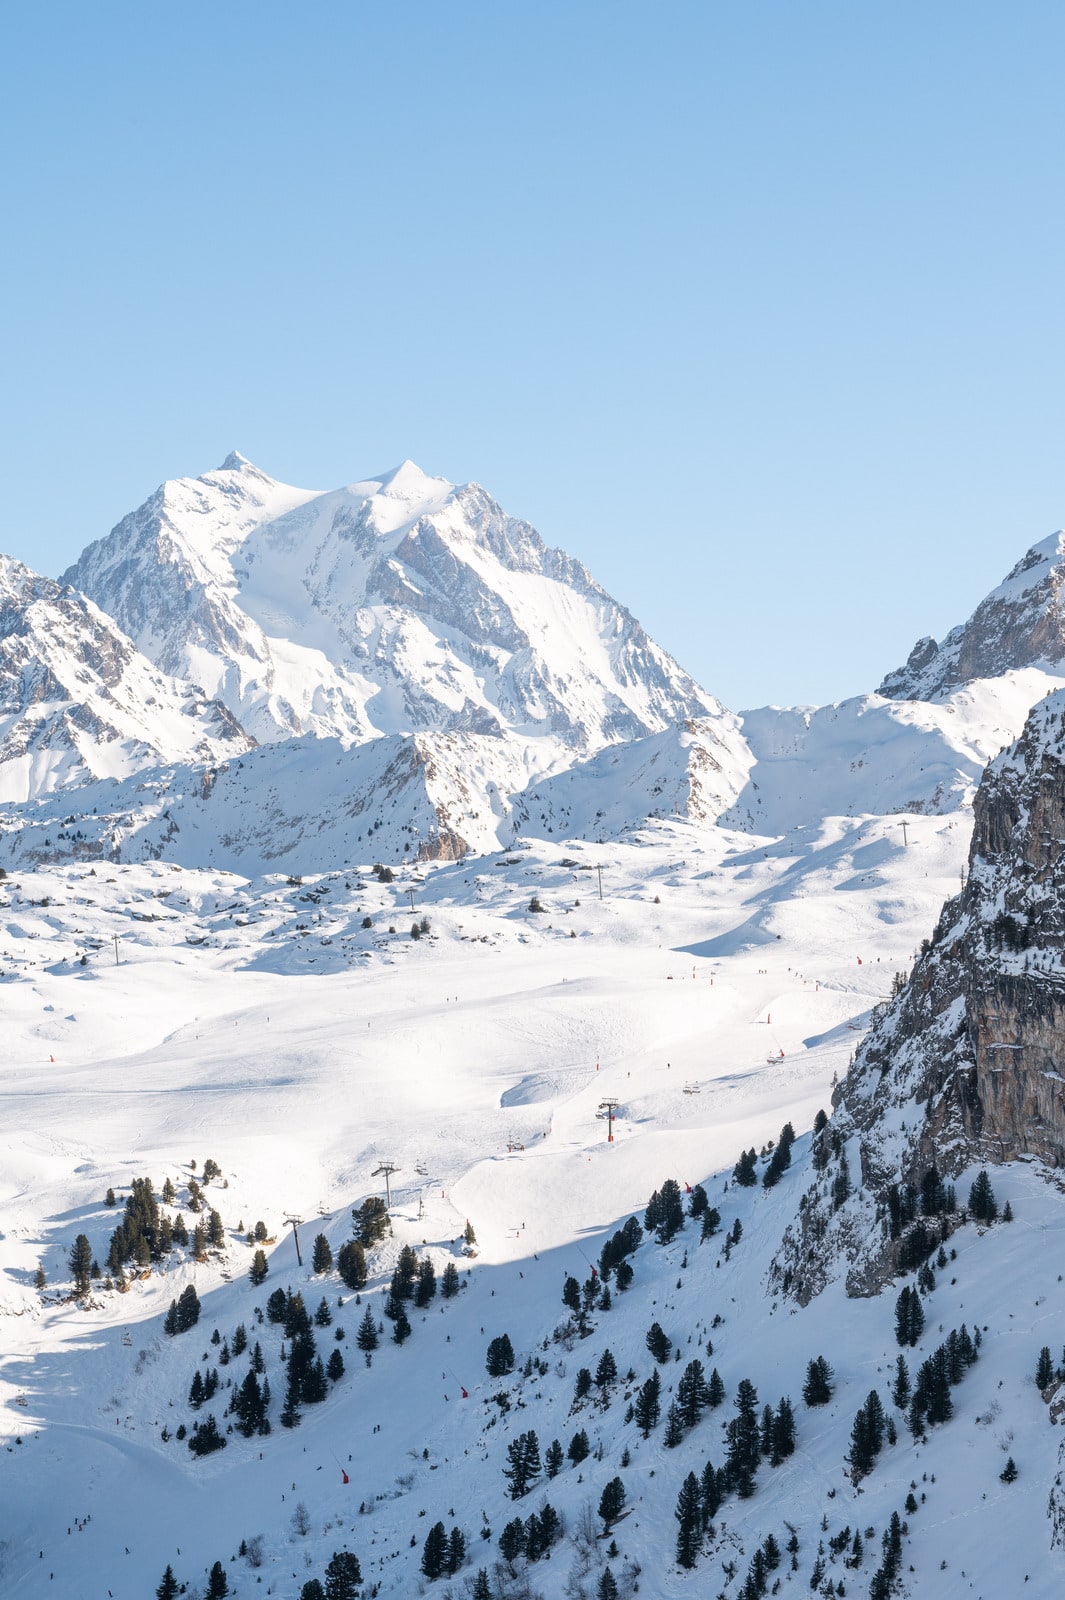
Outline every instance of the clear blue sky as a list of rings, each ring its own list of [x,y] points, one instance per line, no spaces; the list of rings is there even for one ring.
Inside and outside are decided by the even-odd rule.
[[[902,0],[636,4],[543,0],[278,4],[255,0],[90,6],[63,1],[0,11],[0,409],[0,548],[54,574],[165,478],[209,469],[235,446],[278,478],[328,488],[412,457],[434,474],[476,480],[587,565],[704,684],[731,705],[837,698],[872,688],[921,635],[959,622],[1029,545],[1064,523],[1062,328],[1065,212],[1061,94],[1065,9],[1058,3]]]

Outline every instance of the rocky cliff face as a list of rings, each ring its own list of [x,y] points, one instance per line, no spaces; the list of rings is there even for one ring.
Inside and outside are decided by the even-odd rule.
[[[1059,532],[1031,548],[996,589],[986,597],[964,625],[954,628],[941,643],[928,636],[915,645],[905,665],[886,675],[878,694],[894,700],[938,700],[960,684],[977,679],[996,677],[1009,670],[1040,664],[1057,665],[1065,661],[1065,533]]]
[[[1034,708],[1019,740],[991,764],[977,793],[968,880],[962,893],[946,905],[935,930],[894,1002],[878,1017],[835,1097],[835,1115],[822,1136],[828,1157],[824,1178],[809,1195],[777,1263],[799,1299],[808,1299],[833,1272],[833,1258],[846,1261],[851,1293],[873,1292],[892,1273],[898,1254],[898,1235],[892,1240],[887,1211],[890,1186],[919,1185],[933,1163],[945,1179],[970,1166],[1027,1157],[1057,1168],[1065,1164],[1065,691],[1057,691]],[[848,1160],[855,1192],[838,1206],[830,1197],[841,1156]]]

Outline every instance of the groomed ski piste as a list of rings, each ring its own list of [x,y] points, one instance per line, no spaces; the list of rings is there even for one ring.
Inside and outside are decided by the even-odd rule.
[[[1032,1378],[1040,1346],[1063,1343],[1062,1196],[1025,1165],[993,1170],[996,1195],[1017,1220],[954,1234],[910,1371],[961,1323],[983,1331],[980,1359],[953,1393],[955,1416],[915,1445],[904,1424],[859,1486],[845,1471],[853,1419],[873,1387],[891,1416],[895,1292],[849,1300],[837,1280],[805,1309],[767,1292],[769,1265],[811,1179],[809,1131],[869,1022],[961,879],[968,829],[961,815],[899,818],[834,819],[814,836],[774,841],[662,823],[618,846],[527,841],[506,856],[410,869],[384,883],[364,866],[292,882],[173,867],[88,864],[11,875],[0,885],[5,1052],[0,1189],[0,1426],[3,1432],[0,1591],[27,1600],[145,1600],[169,1566],[188,1595],[206,1594],[210,1567],[221,1561],[231,1594],[297,1597],[341,1549],[358,1555],[364,1595],[464,1594],[483,1566],[495,1595],[596,1596],[608,1565],[622,1595],[741,1595],[757,1548],[771,1532],[785,1553],[768,1589],[807,1594],[822,1546],[820,1592],[867,1595],[892,1511],[905,1520],[900,1592],[936,1597],[1058,1594],[1063,1572],[1047,1516],[1058,1442]],[[180,1249],[127,1286],[72,1298],[68,1253],[82,1232],[102,1265],[132,1179],[170,1180],[189,1228],[188,1184],[209,1157],[222,1169],[204,1193],[225,1224],[225,1246],[198,1263]],[[789,1395],[796,1413],[797,1450],[776,1468],[763,1461],[752,1499],[725,1498],[694,1570],[677,1567],[675,1505],[686,1474],[725,1461],[724,1424],[743,1377],[770,1406]],[[665,1247],[648,1234],[633,1257],[634,1282],[578,1336],[561,1296],[567,1276],[586,1282],[604,1244],[667,1178],[704,1187],[723,1224],[704,1244],[693,1220]],[[315,1329],[322,1357],[340,1349],[346,1371],[293,1430],[281,1426],[283,1330],[255,1313],[279,1287],[330,1305],[332,1324]],[[367,1305],[379,1316],[402,1245],[460,1269],[460,1293],[409,1312],[413,1333],[397,1347],[389,1320],[369,1367],[354,1340]],[[247,1354],[219,1368],[222,1387],[196,1414],[187,1393],[240,1323],[261,1343],[273,1395],[269,1436],[226,1434],[227,1377],[244,1378]],[[391,1237],[371,1253],[359,1305],[336,1273],[311,1270],[311,1242],[322,1232],[336,1257],[382,1163],[394,1163]],[[543,1451],[586,1429],[592,1454],[512,1501],[503,1472],[508,1441],[533,1428]],[[693,1357],[720,1371],[727,1397],[670,1449],[663,1442],[671,1390]],[[791,1167],[774,1189],[736,1187],[731,1169],[743,1149],[762,1150],[788,1120],[799,1134]],[[549,1501],[565,1526],[548,1559],[501,1563],[499,1535]],[[681,1358],[661,1365],[663,1419],[645,1440],[626,1408],[654,1367],[644,1336],[657,1320]],[[431,1584],[420,1571],[424,1539],[437,1520],[466,1533],[466,1565]],[[575,1378],[610,1348],[620,1373],[604,1404],[574,1397]],[[800,1399],[807,1362],[821,1354],[835,1371],[832,1402],[810,1409]],[[214,1413],[227,1447],[197,1459],[175,1433]],[[202,1303],[196,1327],[168,1337],[163,1316],[189,1282]],[[505,1332],[517,1357],[510,1376],[487,1376],[486,1346]],[[265,1220],[269,1275],[254,1287],[247,1230]],[[597,1513],[604,1485],[622,1478],[625,1513],[607,1530]],[[857,1568],[829,1544],[845,1526],[865,1542]],[[613,1143],[599,1108],[618,1101]],[[476,1255],[463,1254],[466,1222],[476,1231]],[[301,1217],[299,1267],[288,1216]],[[999,1478],[1012,1454],[1019,1480]]]

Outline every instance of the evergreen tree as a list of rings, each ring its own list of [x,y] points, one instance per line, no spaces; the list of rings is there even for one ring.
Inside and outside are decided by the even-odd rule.
[[[314,1314],[314,1324],[318,1327],[326,1327],[331,1325],[332,1321],[332,1314],[327,1299],[323,1296]]]
[[[313,1246],[312,1262],[314,1273],[319,1274],[327,1273],[332,1267],[333,1261],[332,1251],[327,1238],[323,1233],[319,1233],[315,1238]]]
[[[688,1208],[688,1216],[695,1220],[706,1212],[709,1203],[707,1194],[703,1185],[696,1184],[691,1193]]]
[[[1041,1390],[1047,1389],[1055,1377],[1055,1370],[1049,1347],[1044,1346],[1040,1351],[1036,1369],[1035,1379],[1037,1387]]]
[[[850,1195],[851,1187],[849,1168],[845,1150],[841,1149],[837,1174],[832,1183],[832,1201],[834,1210],[839,1210]]]
[[[409,1245],[402,1246],[392,1281],[392,1292],[398,1298],[405,1301],[413,1299],[419,1270],[419,1260],[413,1247]]]
[[[188,1446],[195,1455],[200,1456],[212,1453],[225,1447],[228,1441],[219,1433],[216,1420],[213,1414],[208,1414],[204,1421],[193,1424],[193,1430],[188,1439]]]
[[[795,1422],[793,1408],[789,1398],[782,1397],[772,1421],[769,1453],[772,1466],[777,1466],[795,1451]]]
[[[471,1600],[493,1600],[488,1574],[485,1568],[480,1568],[475,1578],[470,1592]]]
[[[695,1566],[702,1540],[703,1532],[701,1494],[698,1480],[693,1472],[689,1472],[682,1485],[674,1514],[679,1525],[677,1534],[676,1561],[682,1568],[689,1569]]]
[[[564,1455],[559,1439],[554,1439],[545,1451],[544,1460],[544,1468],[548,1478],[553,1479],[558,1473],[563,1465]]]
[[[699,1422],[703,1410],[709,1403],[709,1391],[701,1361],[694,1359],[686,1366],[677,1386],[677,1402],[683,1424],[687,1428],[693,1427]]]
[[[357,1591],[361,1581],[361,1570],[357,1557],[347,1550],[334,1553],[325,1571],[325,1590],[326,1600],[357,1600]]]
[[[668,1408],[663,1443],[666,1448],[674,1448],[679,1445],[683,1437],[683,1430],[680,1413],[676,1402],[672,1402]]]
[[[156,1600],[175,1600],[179,1593],[179,1586],[169,1563],[166,1568],[161,1581],[156,1590]]]
[[[371,1352],[378,1347],[379,1337],[375,1320],[371,1310],[368,1306],[360,1323],[356,1336],[357,1347],[364,1352]]]
[[[739,1384],[735,1403],[736,1415],[727,1426],[728,1450],[726,1468],[729,1479],[740,1498],[749,1498],[754,1492],[754,1477],[759,1463],[761,1452],[756,1390],[750,1380],[744,1379]]]
[[[899,1295],[896,1303],[895,1318],[896,1338],[900,1345],[916,1346],[924,1327],[925,1317],[918,1290],[906,1284]]]
[[[486,1370],[491,1377],[498,1377],[508,1375],[514,1368],[514,1351],[508,1335],[504,1334],[491,1340],[486,1353]]]
[[[674,1179],[666,1179],[659,1193],[659,1205],[658,1220],[655,1231],[658,1244],[668,1244],[684,1226],[684,1209],[679,1186]]]
[[[610,1567],[606,1566],[601,1575],[597,1587],[596,1594],[597,1600],[618,1600],[618,1587]]]
[[[444,1573],[447,1559],[447,1536],[443,1521],[438,1521],[430,1529],[424,1543],[421,1561],[421,1571],[426,1578],[434,1581]]]
[[[634,1404],[634,1416],[645,1440],[659,1421],[661,1408],[660,1402],[661,1382],[656,1368],[649,1379],[641,1386]]]
[[[222,1248],[225,1243],[225,1232],[221,1217],[217,1210],[212,1209],[209,1213],[208,1224],[208,1241],[212,1248]]]
[[[504,1560],[512,1564],[525,1553],[527,1546],[527,1538],[526,1525],[521,1518],[515,1518],[504,1526],[499,1539],[499,1548]]]
[[[261,1249],[257,1249],[254,1254],[252,1263],[248,1273],[253,1286],[259,1287],[268,1275],[269,1268],[265,1252]]]
[[[620,1477],[616,1476],[606,1484],[602,1492],[598,1509],[598,1513],[604,1524],[605,1531],[609,1531],[612,1525],[616,1522],[624,1508],[627,1496],[624,1484]]]
[[[455,1575],[465,1563],[467,1554],[466,1536],[457,1526],[453,1526],[448,1541],[448,1547],[446,1563],[446,1571],[449,1576]]]
[[[717,1208],[710,1206],[702,1215],[700,1243],[704,1242],[715,1234],[720,1227],[721,1221],[720,1213]]]
[[[371,1248],[383,1239],[390,1226],[390,1222],[385,1201],[378,1196],[372,1196],[367,1198],[353,1215],[357,1242],[365,1249]]]
[[[326,1373],[332,1383],[336,1383],[343,1376],[345,1369],[342,1353],[338,1348],[334,1348],[329,1357],[326,1367]]]
[[[670,1359],[672,1344],[657,1321],[652,1324],[646,1336],[646,1345],[656,1362],[663,1364]]]
[[[411,1325],[404,1309],[400,1306],[398,1315],[395,1320],[392,1337],[396,1345],[401,1345],[410,1335],[412,1331]]]
[[[708,1405],[715,1410],[723,1401],[725,1397],[725,1386],[716,1367],[712,1369],[707,1388],[707,1397]]]
[[[337,1270],[346,1287],[356,1292],[365,1287],[367,1280],[367,1271],[365,1250],[363,1244],[357,1239],[345,1243],[340,1249],[337,1256]]]
[[[471,1222],[467,1219],[466,1226],[464,1232],[464,1240],[467,1247],[471,1248],[475,1246],[477,1241],[476,1234]]]
[[[601,1389],[614,1383],[617,1379],[618,1374],[616,1360],[608,1347],[601,1356],[596,1368],[595,1377],[596,1386]]]
[[[739,1185],[744,1187],[753,1186],[757,1183],[756,1160],[757,1160],[756,1152],[753,1148],[742,1153],[733,1170],[733,1180]]]
[[[508,1483],[508,1491],[512,1499],[518,1499],[528,1493],[533,1481],[541,1472],[541,1465],[538,1440],[535,1432],[530,1430],[517,1436],[507,1447],[507,1464],[503,1471]]]
[[[1018,1470],[1012,1457],[1013,1456],[1009,1456],[1004,1469],[1000,1475],[1001,1481],[1008,1484],[1014,1482],[1018,1475]]]
[[[590,1446],[587,1433],[584,1429],[580,1429],[574,1434],[567,1451],[568,1458],[574,1466],[586,1459],[590,1452]]]
[[[437,1293],[437,1283],[435,1271],[431,1260],[426,1256],[419,1264],[415,1294],[415,1302],[418,1307],[428,1306]]]
[[[897,1359],[896,1374],[892,1389],[892,1402],[899,1410],[905,1410],[909,1404],[912,1393],[909,1372],[904,1356],[900,1353]]]
[[[576,1278],[571,1275],[566,1277],[562,1295],[563,1304],[575,1313],[579,1312],[581,1307],[580,1292],[580,1286]]]
[[[986,1168],[981,1169],[970,1188],[968,1206],[970,1213],[976,1220],[990,1223],[996,1220],[998,1213],[997,1203]]]
[[[220,1561],[215,1560],[210,1570],[206,1595],[206,1600],[224,1600],[229,1593],[228,1579],[225,1570]]]
[[[809,1361],[802,1393],[804,1402],[809,1408],[825,1404],[830,1401],[833,1391],[831,1380],[832,1370],[828,1362],[822,1355]]]
[[[76,1296],[88,1293],[92,1261],[92,1250],[86,1234],[78,1234],[69,1253],[69,1266]]]
[[[773,1153],[763,1176],[763,1187],[772,1188],[791,1164],[791,1152],[795,1137],[793,1126],[790,1121],[784,1125]]]
[[[457,1295],[460,1287],[459,1273],[454,1262],[448,1261],[445,1266],[441,1280],[441,1293],[443,1298],[448,1299]]]
[[[702,1524],[704,1531],[708,1528],[719,1508],[724,1494],[725,1485],[723,1481],[723,1474],[718,1472],[709,1460],[704,1467],[700,1482]]]

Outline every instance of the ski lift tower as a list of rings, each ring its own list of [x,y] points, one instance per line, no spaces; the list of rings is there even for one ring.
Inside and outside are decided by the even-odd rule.
[[[614,1138],[612,1129],[616,1110],[620,1102],[615,1098],[609,1098],[601,1101],[599,1107],[599,1111],[605,1111],[607,1115],[608,1125],[608,1142],[614,1142]]]
[[[302,1267],[302,1258],[298,1235],[298,1226],[302,1224],[303,1218],[293,1214],[287,1214],[283,1219],[286,1224],[292,1226],[293,1230],[298,1265]]]
[[[391,1208],[390,1185],[390,1176],[398,1170],[398,1165],[389,1160],[380,1164],[371,1175],[376,1176],[383,1175],[386,1183],[386,1205],[389,1212]]]

